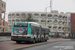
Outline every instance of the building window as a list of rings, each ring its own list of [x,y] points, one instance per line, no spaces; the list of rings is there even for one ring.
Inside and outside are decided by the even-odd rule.
[[[29,13],[26,15],[30,16],[33,14]]]
[[[63,17],[61,16],[60,14],[59,19]]]
[[[8,26],[11,28],[11,25]]]
[[[67,17],[64,18],[67,20]]]
[[[46,22],[51,23],[53,22],[50,20]]]
[[[54,15],[54,18],[58,18],[58,16],[56,15]]]
[[[56,29],[57,27],[58,26],[54,26],[53,29]]]
[[[11,21],[12,20],[8,20],[9,24]]]
[[[51,13],[50,15],[49,13],[48,17],[52,17]]]
[[[11,14],[7,15],[10,16],[11,16]]]
[[[68,26],[70,26],[70,22],[68,22]]]
[[[20,17],[20,14],[16,14],[17,17]]]
[[[38,22],[38,20],[33,21],[36,22]]]
[[[55,21],[52,23],[56,24],[57,22],[56,18]]]
[[[15,14],[12,14],[12,17],[15,17]]]
[[[3,8],[3,3],[2,6]]]
[[[38,14],[34,14],[35,17],[38,17],[40,15]]]
[[[25,20],[22,21],[25,22]]]
[[[42,17],[45,17],[47,15],[45,14],[41,14]]]
[[[23,17],[25,17],[25,14],[23,13],[20,15]]]
[[[19,22],[21,20],[16,20],[16,22]]]
[[[4,7],[5,9],[5,4]]]
[[[50,28],[51,28],[51,26],[47,26]]]
[[[61,27],[58,27],[58,29],[61,29]]]
[[[65,19],[65,16],[63,16],[63,19]]]
[[[68,21],[70,21],[70,17],[68,17]]]
[[[12,20],[12,22],[15,22],[15,20]]]
[[[65,24],[65,22],[62,23]]]
[[[25,22],[25,20],[21,20],[21,22]]]
[[[9,28],[5,28],[5,31],[9,30],[7,29]]]
[[[62,21],[57,22],[60,24],[62,24]]]
[[[45,22],[45,20],[41,20],[41,22]]]

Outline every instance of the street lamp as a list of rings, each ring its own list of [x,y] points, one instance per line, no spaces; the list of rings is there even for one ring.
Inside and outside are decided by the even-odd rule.
[[[44,12],[46,12],[46,16],[47,16],[47,8],[51,6],[49,6],[45,8]],[[45,18],[45,27],[46,25],[46,17]]]
[[[7,13],[4,13],[3,24],[3,25],[5,28],[5,17]],[[3,27],[3,32],[4,34],[4,29]]]

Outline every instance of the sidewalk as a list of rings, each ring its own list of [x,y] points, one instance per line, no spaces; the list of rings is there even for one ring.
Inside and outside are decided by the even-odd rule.
[[[10,36],[0,36],[0,38],[10,38]]]
[[[11,40],[11,37],[9,36],[0,36],[0,42]]]

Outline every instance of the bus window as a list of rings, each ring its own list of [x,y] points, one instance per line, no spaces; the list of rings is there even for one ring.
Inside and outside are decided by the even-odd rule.
[[[27,35],[27,28],[14,28],[14,33],[12,34],[23,35]]]
[[[31,26],[31,34],[34,34],[35,33],[34,28],[34,26]]]

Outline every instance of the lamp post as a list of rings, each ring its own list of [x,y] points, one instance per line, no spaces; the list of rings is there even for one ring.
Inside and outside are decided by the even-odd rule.
[[[4,34],[5,22],[5,15],[8,14],[4,12],[3,24],[4,28],[3,27],[3,32]]]
[[[48,7],[46,7],[44,11],[46,12],[46,16],[47,16],[47,8],[50,7],[49,5]],[[45,27],[46,25],[46,17],[45,18]]]

